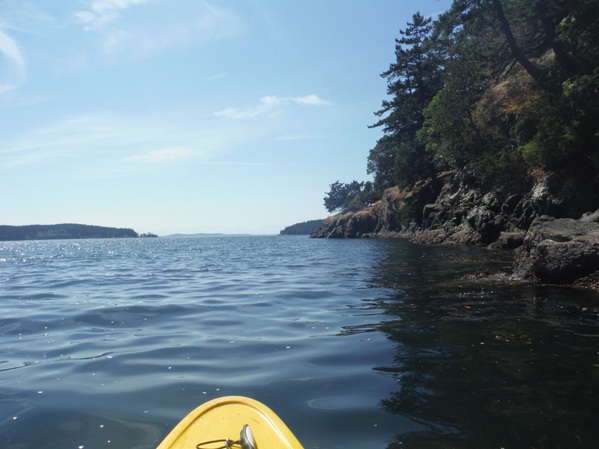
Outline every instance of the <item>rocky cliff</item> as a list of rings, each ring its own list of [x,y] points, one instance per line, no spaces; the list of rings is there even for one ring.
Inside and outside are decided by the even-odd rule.
[[[435,178],[417,183],[413,188],[402,190],[397,187],[386,190],[380,201],[366,208],[329,217],[321,228],[310,236],[318,238],[354,238],[403,237],[419,243],[441,243],[487,245],[510,249],[519,248],[514,275],[516,279],[531,279],[549,283],[570,283],[583,276],[599,271],[599,220],[594,219],[598,214],[589,215],[578,221],[585,212],[594,211],[599,207],[595,186],[579,186],[563,180],[550,173],[545,173],[517,186],[508,184],[488,191],[484,185],[462,173],[445,172]],[[561,242],[561,245],[552,245],[551,241]]]

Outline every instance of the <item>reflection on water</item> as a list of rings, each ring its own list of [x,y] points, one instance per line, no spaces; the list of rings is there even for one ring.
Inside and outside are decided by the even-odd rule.
[[[377,306],[385,309],[389,318],[380,327],[397,346],[393,365],[374,368],[381,373],[396,379],[401,387],[380,402],[386,411],[411,418],[425,426],[425,431],[397,435],[388,448],[597,448],[599,407],[599,303],[595,294],[573,289],[508,285],[492,280],[465,281],[455,274],[475,268],[480,261],[477,250],[413,247],[421,254],[414,254],[408,259],[418,264],[413,267],[399,249],[380,266],[378,284],[394,290],[389,296],[378,301]],[[499,254],[492,263],[486,261],[484,270],[501,268],[502,258]]]
[[[102,241],[0,242],[0,447],[8,449],[103,448],[153,449],[183,416],[204,401],[223,395],[246,395],[262,401],[279,414],[308,449],[414,448],[513,449],[595,448],[599,437],[599,298],[594,294],[573,289],[509,285],[497,273],[509,271],[511,255],[474,248],[419,246],[396,240],[339,241],[274,236]]]

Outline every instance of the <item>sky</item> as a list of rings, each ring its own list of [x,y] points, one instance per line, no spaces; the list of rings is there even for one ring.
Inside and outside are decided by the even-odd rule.
[[[386,80],[379,76],[394,60],[395,40],[415,12],[434,17],[450,8],[451,0],[119,0],[0,0],[0,224],[11,225],[72,223],[131,228],[140,233],[230,233],[275,234],[288,225],[329,216],[322,201],[332,182],[371,181],[366,169],[368,152],[382,135],[381,128],[369,128],[376,120],[374,114],[386,97]]]

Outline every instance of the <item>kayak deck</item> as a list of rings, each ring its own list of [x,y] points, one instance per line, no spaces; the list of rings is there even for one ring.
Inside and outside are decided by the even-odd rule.
[[[224,447],[238,441],[244,426],[248,425],[251,430],[256,449],[278,448],[297,449],[303,449],[300,443],[285,424],[270,408],[256,400],[240,396],[227,396],[209,401],[198,407],[186,416],[167,436],[158,447],[158,449],[187,449]]]

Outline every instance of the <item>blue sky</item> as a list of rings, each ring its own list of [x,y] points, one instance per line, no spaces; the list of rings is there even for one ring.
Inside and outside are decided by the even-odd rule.
[[[368,128],[386,95],[386,81],[379,76],[394,59],[394,40],[415,12],[435,16],[449,8],[451,0],[187,0],[0,0],[0,189],[0,225],[75,223],[122,227],[159,234],[209,232],[275,234],[287,225],[328,216],[322,200],[332,181],[368,180],[366,158],[382,131]]]

